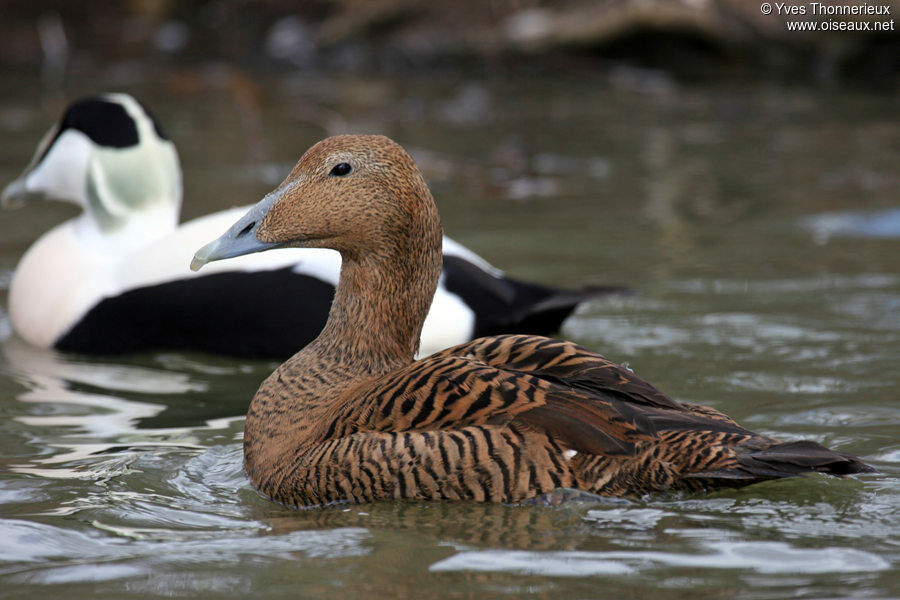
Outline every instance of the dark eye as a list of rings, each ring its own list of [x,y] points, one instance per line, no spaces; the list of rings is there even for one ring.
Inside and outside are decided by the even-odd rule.
[[[346,162],[342,162],[334,166],[330,172],[330,176],[345,176],[351,172],[352,168],[350,164]]]

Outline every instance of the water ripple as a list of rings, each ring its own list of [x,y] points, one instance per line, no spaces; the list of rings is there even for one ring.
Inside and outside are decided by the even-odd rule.
[[[141,559],[152,564],[178,563],[239,562],[250,556],[275,557],[290,559],[295,552],[313,558],[333,558],[364,555],[370,551],[361,544],[370,536],[366,529],[346,527],[322,531],[301,530],[278,534],[267,534],[259,523],[242,534],[219,531],[215,543],[210,543],[207,535],[201,533],[175,540],[144,540],[125,535],[110,536],[99,531],[85,532],[32,521],[0,519],[0,562],[10,565],[76,556],[82,562],[117,561]],[[91,573],[85,573],[85,580],[91,580]]]
[[[541,552],[498,550],[464,551],[434,564],[429,569],[436,572],[449,571],[510,572],[523,574],[565,577],[612,575],[623,575],[645,570],[672,567],[712,569],[736,569],[768,574],[797,574],[869,572],[880,571],[890,568],[890,563],[874,554],[850,548],[830,547],[811,549],[798,548],[784,542],[744,542],[728,541],[703,543],[702,548],[708,552],[701,554],[694,554],[645,551],[636,552],[628,551],[595,552],[575,551]]]

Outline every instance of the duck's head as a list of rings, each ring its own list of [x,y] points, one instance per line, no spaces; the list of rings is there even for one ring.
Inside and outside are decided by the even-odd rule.
[[[127,94],[105,94],[79,100],[69,105],[59,123],[53,126],[42,139],[31,162],[20,176],[3,190],[0,202],[4,207],[19,205],[33,198],[43,198],[72,202],[83,208],[88,218],[102,231],[115,231],[148,212],[171,214],[177,222],[181,199],[181,173],[176,149],[155,120],[137,100]]]
[[[370,135],[346,135],[328,138],[314,145],[304,154],[283,183],[253,207],[222,236],[198,250],[190,267],[195,271],[208,262],[281,247],[303,247],[330,248],[340,251],[344,259],[354,260],[384,253],[388,250],[404,252],[404,244],[425,242],[440,245],[440,224],[431,194],[415,162],[401,146],[384,136]]]

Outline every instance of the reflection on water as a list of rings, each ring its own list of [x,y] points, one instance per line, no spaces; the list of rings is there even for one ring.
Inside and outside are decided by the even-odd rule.
[[[5,341],[2,348],[5,361],[4,370],[12,380],[26,389],[16,397],[21,402],[39,405],[38,410],[15,416],[14,421],[36,428],[51,428],[59,433],[57,439],[48,445],[59,452],[31,460],[29,464],[10,464],[10,470],[26,474],[58,478],[98,479],[111,477],[125,469],[137,454],[156,447],[169,448],[173,447],[202,449],[196,438],[197,427],[176,427],[138,430],[137,426],[142,420],[154,417],[166,410],[165,405],[152,402],[128,400],[120,396],[96,393],[92,389],[122,394],[130,392],[146,395],[184,395],[206,391],[207,386],[184,373],[127,365],[89,363],[53,352],[32,348],[16,337]],[[227,429],[239,416],[227,419],[211,419],[206,422],[206,429]]]
[[[804,224],[813,234],[818,243],[827,243],[832,236],[839,236],[869,238],[900,238],[900,208],[891,208],[883,210],[868,212],[855,211],[823,214],[805,219]]]
[[[218,561],[238,563],[259,556],[271,558],[289,559],[292,553],[299,552],[311,557],[333,558],[365,554],[360,542],[368,537],[366,530],[352,528],[332,529],[327,532],[303,531],[261,536],[241,535],[223,536],[221,529],[214,544],[209,543],[210,535],[182,535],[175,539],[147,537],[128,531],[118,531],[98,525],[98,529],[125,535],[116,542],[97,532],[78,533],[28,521],[5,520],[0,526],[4,542],[0,550],[0,559],[12,562],[35,562],[56,557],[78,556],[81,561],[96,561],[112,559],[127,561],[142,559],[148,561],[147,570],[152,570],[154,563],[203,563]],[[115,572],[115,578],[108,571],[103,579],[131,577],[139,568],[122,565]],[[35,577],[19,577],[20,581],[51,580],[58,577],[60,569],[50,569]],[[88,571],[79,574],[71,573],[69,580],[94,580],[97,573]]]
[[[258,497],[242,471],[241,433],[249,397],[274,365],[176,353],[107,358],[65,356],[28,347],[12,335],[0,300],[0,581],[11,598],[242,597],[379,598],[391,597],[680,598],[886,597],[896,593],[900,457],[897,391],[900,387],[900,264],[893,237],[875,235],[895,201],[895,107],[885,100],[836,97],[824,108],[813,96],[762,89],[693,91],[674,88],[662,96],[625,95],[578,82],[452,84],[408,81],[304,81],[287,78],[274,83],[259,115],[252,149],[242,146],[241,119],[227,97],[155,88],[142,95],[169,128],[185,162],[186,213],[190,216],[255,200],[283,177],[290,163],[326,127],[386,132],[411,147],[435,191],[448,232],[514,275],[554,283],[628,283],[644,291],[635,297],[605,299],[586,307],[565,324],[563,334],[629,366],[676,398],[709,404],[764,433],[795,439],[807,437],[862,456],[881,473],[853,479],[806,477],[706,495],[517,506],[452,503],[390,503],[292,512]],[[14,263],[36,235],[67,214],[49,205],[0,214],[0,290],[6,289]],[[26,97],[9,109],[25,111],[27,128],[5,132],[4,151],[27,157],[46,124]],[[875,173],[878,186],[858,178],[834,173]],[[0,162],[5,181],[23,165]]]

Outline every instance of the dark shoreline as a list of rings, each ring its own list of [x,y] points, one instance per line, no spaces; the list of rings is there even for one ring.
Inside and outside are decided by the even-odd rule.
[[[684,82],[718,80],[757,80],[823,86],[854,86],[895,90],[900,79],[900,36],[894,31],[788,32],[787,21],[794,18],[817,23],[838,19],[885,24],[900,11],[900,0],[884,0],[877,4],[894,14],[844,16],[763,14],[756,0],[637,2],[627,0],[548,2],[506,1],[488,2],[326,0],[298,3],[280,0],[236,2],[176,1],[118,3],[114,4],[5,0],[0,28],[0,69],[35,70],[52,79],[56,74],[89,72],[114,62],[129,63],[151,69],[222,63],[255,72],[290,70],[349,73],[437,72],[509,72],[519,74],[614,74],[619,69],[643,78],[661,73]]]

